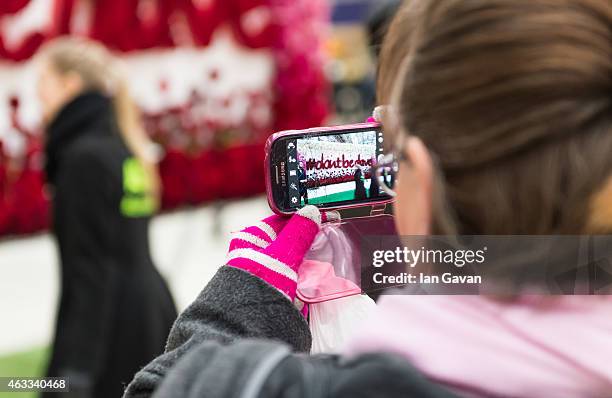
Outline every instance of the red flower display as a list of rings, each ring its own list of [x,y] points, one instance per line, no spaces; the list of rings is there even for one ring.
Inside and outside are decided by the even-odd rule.
[[[7,166],[6,157],[4,153],[3,146],[2,142],[0,140],[0,235],[7,233],[9,230],[9,213],[8,208],[6,202],[6,193],[8,184],[7,177]]]
[[[220,192],[224,184],[228,182],[228,175],[223,172],[224,163],[222,153],[216,150],[209,150],[198,154],[191,160],[192,172],[188,173],[189,178],[190,196],[190,203],[195,204],[212,200],[220,197]]]
[[[130,51],[154,47],[166,47],[172,45],[169,18],[173,10],[172,1],[160,0],[106,0],[95,2],[91,25],[89,31],[90,37],[100,41],[112,48],[124,51]]]
[[[174,103],[160,111],[145,114],[145,126],[155,141],[164,147],[165,153],[159,165],[162,188],[162,208],[169,209],[188,204],[197,204],[221,198],[243,197],[264,191],[263,145],[268,135],[275,131],[309,127],[322,124],[328,112],[328,92],[320,53],[322,28],[327,20],[326,0],[49,0],[54,2],[51,25],[26,37],[17,48],[6,48],[3,36],[0,31],[0,57],[19,62],[31,57],[45,40],[61,34],[84,34],[120,51],[144,50],[155,47],[207,46],[219,29],[230,32],[239,46],[254,49],[268,49],[275,64],[275,75],[269,88],[238,93],[211,99],[196,91],[182,104]],[[18,163],[24,166],[16,172],[10,168],[0,140],[0,235],[10,233],[30,233],[49,226],[49,203],[44,191],[44,178],[41,166],[41,145],[39,136],[23,130],[16,116],[20,103],[16,99],[12,118],[13,128],[26,137],[27,149]],[[202,109],[212,104],[221,114],[236,104],[249,103],[241,123],[201,113]],[[0,17],[23,10],[30,0],[3,0],[0,5]],[[224,69],[202,70],[209,82],[224,79]],[[167,80],[159,81],[160,95],[172,90]],[[82,10],[84,5],[89,17],[82,20]]]
[[[187,22],[195,45],[205,46],[210,43],[213,33],[223,24],[229,20],[231,12],[228,6],[229,1],[201,0],[176,0],[177,4],[175,11],[177,18],[181,13]],[[179,42],[178,45],[184,44]]]
[[[231,17],[229,20],[233,31],[239,41],[248,47],[255,48],[265,48],[274,47],[278,42],[282,34],[283,27],[282,20],[282,16],[275,13],[274,7],[269,4],[271,2],[264,0],[235,0],[231,3],[232,7]]]
[[[247,196],[255,192],[262,192],[264,188],[263,183],[263,146],[259,145],[244,146],[234,147],[224,151],[222,158],[223,163],[225,166],[219,170],[223,173],[223,183],[219,192],[221,198],[230,198]]]
[[[0,204],[3,208],[4,216],[0,215],[0,229],[4,225],[8,232],[23,234],[36,232],[49,226],[49,202],[44,191],[44,176],[41,159],[42,148],[39,142],[31,141],[28,146],[25,166],[11,185],[7,186]]]
[[[176,207],[189,201],[189,193],[190,181],[189,176],[191,168],[191,164],[190,160],[185,153],[177,150],[168,150],[165,155],[159,166],[163,190],[162,193],[162,207],[167,209]]]
[[[3,0],[0,4],[0,17],[7,14],[12,14],[17,12],[24,8],[31,0]]]

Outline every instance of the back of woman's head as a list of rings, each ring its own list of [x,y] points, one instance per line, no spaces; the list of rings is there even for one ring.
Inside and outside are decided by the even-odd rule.
[[[395,103],[401,126],[410,134],[420,137],[433,155],[441,183],[434,199],[433,233],[537,234],[574,233],[605,228],[593,210],[595,199],[612,174],[612,3],[608,0],[410,0],[391,25],[381,56],[379,79],[380,103]]]

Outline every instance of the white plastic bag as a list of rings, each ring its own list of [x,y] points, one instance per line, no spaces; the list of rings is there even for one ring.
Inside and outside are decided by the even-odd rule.
[[[351,296],[309,305],[310,328],[312,336],[312,344],[311,353],[332,353],[337,352],[354,332],[356,326],[360,323],[368,318],[372,310],[376,308],[376,304],[369,296],[360,294]]]

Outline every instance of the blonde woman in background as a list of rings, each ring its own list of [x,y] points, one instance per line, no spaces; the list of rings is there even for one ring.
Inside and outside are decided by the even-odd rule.
[[[118,397],[122,395],[124,386],[143,365],[162,352],[168,332],[176,316],[175,306],[166,284],[153,265],[149,249],[148,232],[149,218],[157,210],[159,185],[154,161],[150,154],[151,145],[140,123],[139,114],[129,95],[117,61],[103,46],[83,39],[61,38],[46,45],[38,59],[40,72],[39,95],[43,110],[46,130],[46,172],[53,196],[53,231],[58,243],[61,262],[61,296],[52,355],[48,369],[48,376],[70,377],[71,397]]]

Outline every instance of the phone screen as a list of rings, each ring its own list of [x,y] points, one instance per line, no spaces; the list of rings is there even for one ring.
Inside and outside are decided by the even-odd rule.
[[[380,129],[369,128],[356,130],[319,132],[283,137],[275,145],[276,170],[280,176],[277,180],[277,206],[285,211],[291,211],[309,204],[321,207],[337,207],[345,205],[382,201],[390,197],[381,189],[372,167],[383,153],[383,135]]]

